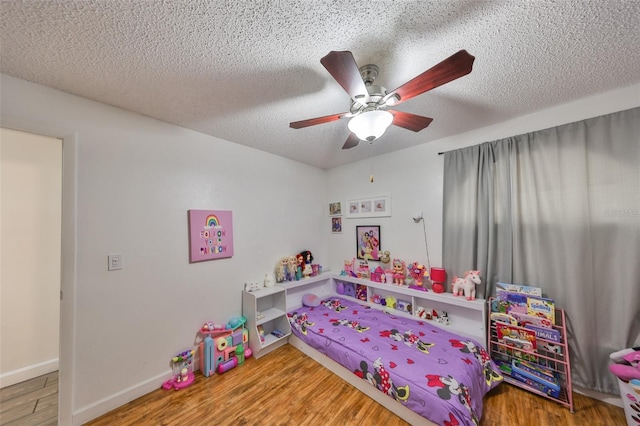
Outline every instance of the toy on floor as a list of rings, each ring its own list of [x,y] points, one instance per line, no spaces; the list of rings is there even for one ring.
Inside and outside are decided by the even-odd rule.
[[[481,283],[480,274],[480,270],[474,270],[470,271],[467,271],[464,278],[460,278],[455,275],[452,284],[452,293],[456,296],[462,296],[463,293],[467,300],[475,300],[476,291],[475,290],[475,286]]]
[[[199,334],[204,337],[202,341],[199,345],[200,361],[200,369],[205,377],[209,377],[215,372],[225,372],[238,365],[238,360],[236,354],[238,346],[248,348],[248,331],[245,326],[247,320],[245,316],[231,318],[227,324],[223,326],[208,322],[203,325],[199,331]],[[244,357],[251,356],[245,350]],[[224,367],[219,367],[224,363]]]
[[[172,358],[173,377],[162,384],[162,388],[166,390],[173,388],[173,389],[177,390],[185,388],[191,385],[195,379],[193,372],[193,358],[196,350],[188,350],[179,354]]]

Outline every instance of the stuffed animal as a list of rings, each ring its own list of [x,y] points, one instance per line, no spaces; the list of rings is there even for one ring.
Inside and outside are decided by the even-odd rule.
[[[389,251],[384,251],[380,256],[380,258],[379,259],[383,267],[383,269],[389,269],[389,265],[391,260]]]
[[[467,300],[475,300],[476,291],[475,290],[475,286],[481,283],[479,270],[474,270],[465,272],[465,278],[461,278],[454,276],[452,284],[452,293],[456,296],[462,296],[463,292]]]
[[[276,282],[280,283],[284,281],[285,280],[288,257],[282,257],[278,262],[276,265],[275,270],[275,274]]]

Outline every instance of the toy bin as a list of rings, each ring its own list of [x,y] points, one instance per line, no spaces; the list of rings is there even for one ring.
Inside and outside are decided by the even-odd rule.
[[[624,410],[628,426],[640,426],[640,379],[633,379],[628,382],[623,381],[619,378],[617,378]]]

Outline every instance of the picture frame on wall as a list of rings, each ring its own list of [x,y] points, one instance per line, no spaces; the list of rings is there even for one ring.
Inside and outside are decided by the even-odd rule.
[[[341,202],[333,202],[329,204],[329,215],[332,216],[337,216],[342,215],[342,211]]]
[[[357,257],[358,259],[378,261],[380,260],[380,254],[382,250],[381,245],[380,225],[363,225],[361,226],[356,226],[356,235]]]
[[[331,219],[332,223],[331,228],[331,232],[335,234],[336,233],[341,233],[342,231],[342,219],[341,215],[336,217],[332,217]]]
[[[188,210],[189,246],[189,263],[226,258],[232,257],[234,252],[233,239],[233,228],[232,211],[220,210]]]
[[[346,213],[346,218],[357,218],[380,217],[387,217],[391,216],[391,199],[389,194],[382,195],[371,197],[366,197],[347,200],[346,205],[347,206]]]

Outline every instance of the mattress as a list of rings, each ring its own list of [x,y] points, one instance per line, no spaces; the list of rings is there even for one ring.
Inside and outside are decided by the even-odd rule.
[[[413,411],[435,423],[442,425],[477,425],[482,417],[483,397],[489,391],[503,380],[498,368],[486,351],[477,341],[450,332],[428,321],[407,318],[371,308],[356,301],[338,297],[331,297],[322,301],[319,307],[303,307],[287,313],[294,334],[305,343],[343,366],[360,378]]]

